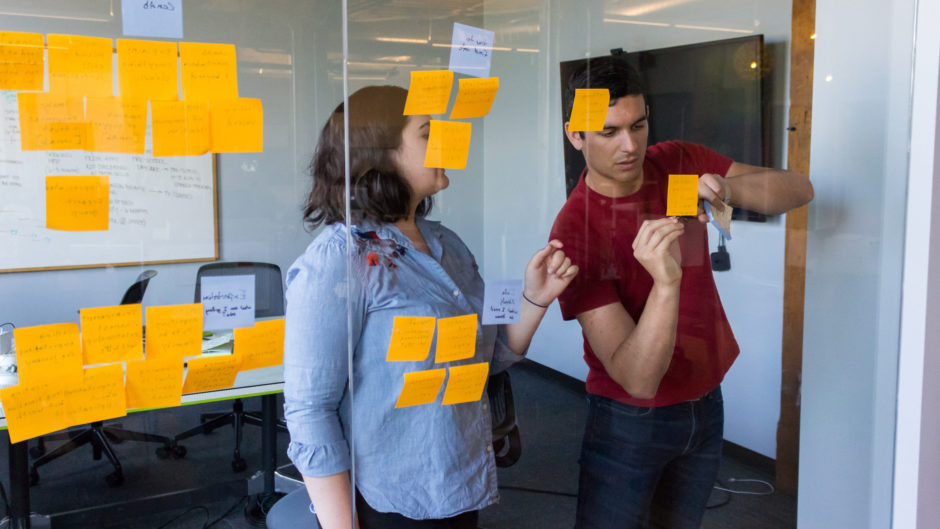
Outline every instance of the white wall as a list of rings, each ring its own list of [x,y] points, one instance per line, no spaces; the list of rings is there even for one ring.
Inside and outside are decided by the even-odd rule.
[[[771,165],[783,166],[791,4],[786,1],[681,1],[638,5],[634,2],[621,2],[544,0],[521,7],[507,0],[488,0],[485,4],[486,28],[496,32],[496,45],[515,50],[495,55],[493,74],[501,78],[500,94],[487,121],[489,129],[485,146],[486,175],[484,237],[487,242],[484,269],[490,277],[507,277],[523,267],[533,251],[546,241],[555,215],[565,201],[563,142],[561,127],[559,61],[606,54],[612,47],[632,51],[743,36],[742,32],[684,29],[675,25],[692,25],[733,29],[764,34],[765,43],[775,54],[775,66],[770,78],[773,134],[776,139]],[[777,421],[779,414],[784,225],[781,217],[764,224],[734,222],[729,250],[732,256],[732,271],[716,274],[718,289],[743,352],[723,384],[726,406],[726,439],[771,457],[775,457]],[[582,380],[586,377],[580,329],[576,322],[563,322],[556,305],[551,308],[529,351],[532,359]],[[605,22],[605,18],[667,24],[658,26]],[[537,50],[519,53],[518,48]]]

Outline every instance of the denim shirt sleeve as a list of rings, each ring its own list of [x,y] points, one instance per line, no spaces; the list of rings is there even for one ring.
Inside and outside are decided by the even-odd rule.
[[[348,373],[346,311],[361,315],[362,299],[358,280],[352,280],[351,298],[347,304],[346,245],[343,232],[327,227],[290,269],[287,276],[284,370],[285,418],[291,439],[287,454],[302,475],[313,477],[327,476],[348,470],[350,466],[350,452],[339,414],[339,408],[347,389]],[[352,337],[357,341],[360,334],[361,320],[354,317]]]

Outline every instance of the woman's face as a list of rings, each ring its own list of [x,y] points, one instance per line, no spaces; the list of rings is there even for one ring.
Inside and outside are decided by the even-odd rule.
[[[449,181],[443,168],[430,168],[424,166],[430,128],[430,115],[414,115],[408,117],[406,124],[402,132],[402,139],[400,147],[394,152],[392,158],[400,174],[404,178],[411,188],[413,195],[412,199],[414,208],[424,199],[448,187]]]

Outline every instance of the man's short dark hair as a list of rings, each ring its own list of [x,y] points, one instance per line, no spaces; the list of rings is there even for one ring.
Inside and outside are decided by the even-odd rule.
[[[634,95],[642,95],[644,99],[644,105],[647,104],[645,83],[639,73],[626,59],[624,55],[609,55],[586,60],[584,64],[573,72],[567,82],[564,99],[564,112],[563,121],[568,122],[570,118],[575,95],[577,89],[595,88],[608,89],[610,94],[610,105],[614,105],[619,98]]]
[[[403,115],[407,92],[403,87],[387,86],[367,86],[349,96],[350,177],[352,189],[353,222],[370,219],[383,223],[392,223],[410,217],[412,191],[409,185],[399,173],[391,155],[401,146],[402,136],[408,117]],[[315,154],[309,167],[313,180],[313,187],[307,198],[304,209],[304,220],[311,230],[322,223],[329,224],[345,221],[344,107],[342,102],[334,111],[322,129]],[[415,214],[421,218],[430,212],[432,202],[429,196],[420,203]]]

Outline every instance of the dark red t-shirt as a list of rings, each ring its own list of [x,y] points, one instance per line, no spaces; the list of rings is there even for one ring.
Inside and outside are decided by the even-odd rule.
[[[639,320],[653,284],[651,276],[633,256],[632,243],[643,220],[665,217],[668,174],[725,174],[733,161],[699,145],[672,141],[657,144],[648,148],[643,167],[643,182],[640,189],[630,196],[615,198],[606,197],[588,188],[583,175],[555,220],[550,237],[563,241],[565,251],[581,271],[558,299],[565,320],[573,319],[580,313],[620,301],[635,322]],[[672,360],[653,399],[635,399],[610,377],[584,337],[584,358],[589,368],[586,386],[588,392],[637,406],[665,406],[697,398],[718,386],[740,351],[721,304],[710,266],[706,226],[695,220],[689,220],[680,240],[683,275],[681,279],[676,342]]]

